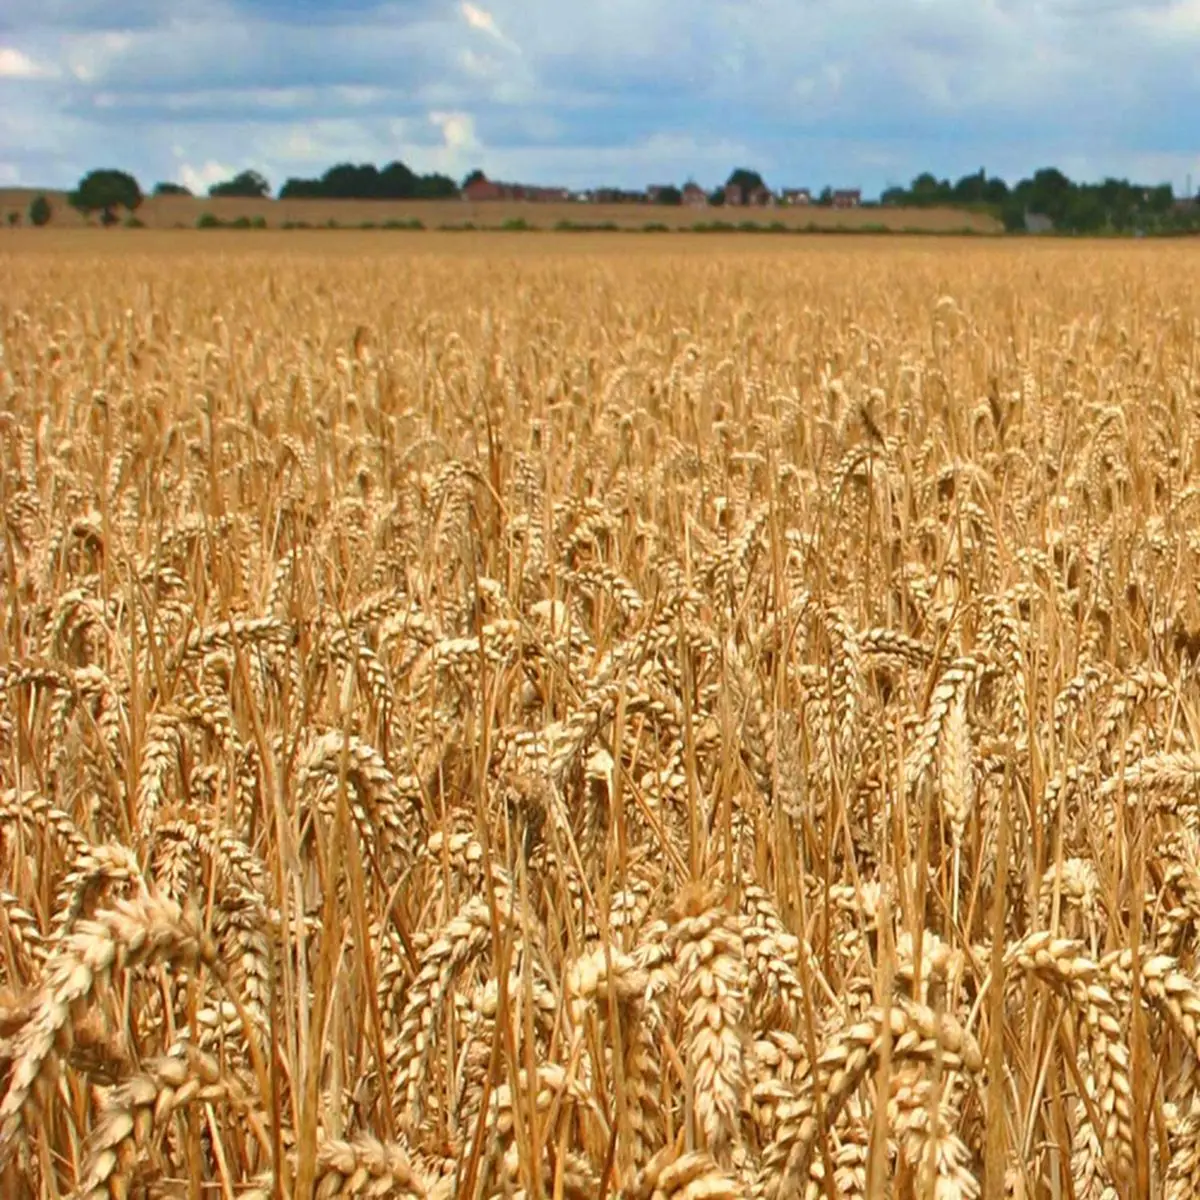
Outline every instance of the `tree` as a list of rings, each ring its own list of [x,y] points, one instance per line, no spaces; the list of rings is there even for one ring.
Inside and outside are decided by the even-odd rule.
[[[123,207],[132,212],[141,204],[143,197],[139,184],[131,174],[115,169],[96,169],[84,176],[76,190],[69,195],[68,200],[73,207],[88,215],[100,211],[102,223],[108,227],[118,222],[115,209]]]
[[[673,206],[682,205],[683,200],[682,191],[673,185],[667,185],[660,188],[656,194],[655,203],[660,205]]]
[[[189,197],[193,194],[187,187],[181,184],[173,182],[160,182],[155,185],[153,194],[156,196],[185,196]]]
[[[816,201],[817,206],[831,207],[833,203],[833,192],[832,187],[827,185],[821,190]]]
[[[737,168],[732,172],[727,181],[726,186],[733,185],[740,187],[744,195],[761,188],[766,188],[762,177],[758,172],[745,168]]]
[[[480,168],[476,168],[470,172],[464,179],[460,188],[465,191],[467,187],[476,182],[486,178],[484,171]]]
[[[264,176],[255,170],[245,170],[230,180],[215,184],[207,190],[210,197],[264,198],[270,194],[270,185]]]
[[[52,215],[51,206],[44,195],[38,194],[29,205],[28,216],[30,223],[36,227],[43,227],[50,222]]]

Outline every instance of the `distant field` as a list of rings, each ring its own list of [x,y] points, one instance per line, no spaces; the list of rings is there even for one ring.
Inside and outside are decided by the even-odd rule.
[[[419,220],[426,228],[469,225],[497,229],[507,222],[522,221],[532,228],[551,229],[562,223],[615,226],[620,229],[640,229],[652,224],[677,229],[715,222],[737,225],[744,222],[767,226],[778,223],[790,229],[830,229],[859,230],[873,226],[889,231],[996,233],[1002,228],[999,222],[985,214],[950,208],[867,208],[843,210],[813,207],[779,208],[694,208],[651,205],[596,205],[577,203],[540,204],[527,202],[397,201],[255,200],[251,199],[165,196],[148,198],[137,211],[137,217],[149,228],[194,228],[199,218],[208,212],[222,222],[261,218],[273,229],[288,224],[355,226]],[[0,189],[0,222],[6,222],[9,212],[19,212],[24,223],[30,202],[36,194],[45,194],[54,208],[53,225],[66,227],[86,225],[84,218],[67,204],[65,192],[39,192],[35,189]]]

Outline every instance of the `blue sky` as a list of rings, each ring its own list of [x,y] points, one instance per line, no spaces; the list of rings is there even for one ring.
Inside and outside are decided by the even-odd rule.
[[[288,175],[316,175],[337,161],[405,161],[415,169],[461,176],[478,165],[495,178],[576,186],[696,180],[712,187],[735,166],[757,167],[773,186],[859,186],[871,195],[926,168],[953,178],[982,166],[1013,181],[1040,166],[1055,164],[1077,179],[1124,174],[1145,182],[1200,183],[1200,0],[548,0],[30,0],[0,0],[0,185],[70,186],[89,168],[110,164],[132,170],[145,186],[169,178],[199,188],[246,167],[260,169],[277,188]]]

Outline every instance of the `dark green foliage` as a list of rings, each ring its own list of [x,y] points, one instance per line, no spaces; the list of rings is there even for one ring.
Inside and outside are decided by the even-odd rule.
[[[401,199],[452,198],[458,195],[459,189],[453,180],[441,174],[417,175],[402,162],[394,161],[381,170],[370,164],[357,165],[345,163],[332,166],[318,179],[288,178],[280,192],[280,198],[347,199]]]
[[[208,189],[209,197],[265,198],[270,194],[270,186],[265,177],[255,170],[247,170],[238,174],[233,179],[215,184]]]
[[[29,222],[36,227],[42,227],[48,224],[52,218],[52,208],[47,198],[43,195],[38,195],[31,201],[28,212]]]
[[[84,176],[76,190],[69,195],[69,203],[78,210],[86,214],[99,213],[102,224],[109,226],[117,223],[116,209],[124,208],[131,213],[141,205],[143,197],[139,184],[131,174],[115,169],[96,169]]]
[[[765,187],[762,176],[756,171],[745,168],[736,168],[731,173],[727,181],[726,186],[732,185],[741,187],[744,194]]]
[[[1099,183],[1075,183],[1056,167],[1043,167],[1011,188],[1003,179],[988,176],[983,168],[952,183],[926,172],[914,178],[909,188],[889,187],[880,198],[884,205],[925,206],[963,206],[976,208],[997,215],[1009,232],[1024,232],[1027,227],[1027,214],[1048,218],[1056,232],[1095,234],[1103,232],[1122,233],[1142,229],[1154,232],[1200,229],[1200,212],[1194,207],[1178,206],[1170,184],[1148,186],[1110,177]]]
[[[156,196],[179,196],[188,197],[192,196],[192,192],[188,188],[181,184],[174,182],[165,181],[156,183],[152,193]]]

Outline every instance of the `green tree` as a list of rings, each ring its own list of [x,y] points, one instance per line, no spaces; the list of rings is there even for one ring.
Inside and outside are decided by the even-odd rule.
[[[673,206],[681,205],[683,200],[682,191],[673,185],[667,185],[660,188],[654,202],[660,205]]]
[[[737,185],[748,191],[765,186],[762,176],[756,171],[745,168],[738,168],[733,170],[727,181],[727,185]]]
[[[461,187],[464,190],[473,183],[479,180],[486,178],[483,169],[477,168],[470,172],[463,180]]]
[[[44,195],[39,194],[31,201],[28,212],[29,222],[36,227],[43,227],[50,222],[52,215],[51,206]]]
[[[115,210],[122,207],[132,212],[141,205],[143,197],[138,181],[131,175],[118,169],[95,169],[83,177],[77,189],[69,195],[68,200],[73,207],[86,214],[100,212],[103,225],[110,226],[119,221]]]
[[[232,179],[215,184],[207,190],[210,197],[264,198],[270,194],[270,184],[262,174],[254,170],[244,170]]]
[[[154,196],[191,196],[192,192],[185,186],[176,182],[164,181],[156,184],[153,191]]]
[[[1150,211],[1157,214],[1164,214],[1171,210],[1174,203],[1174,197],[1172,185],[1168,183],[1150,188],[1145,207]]]

